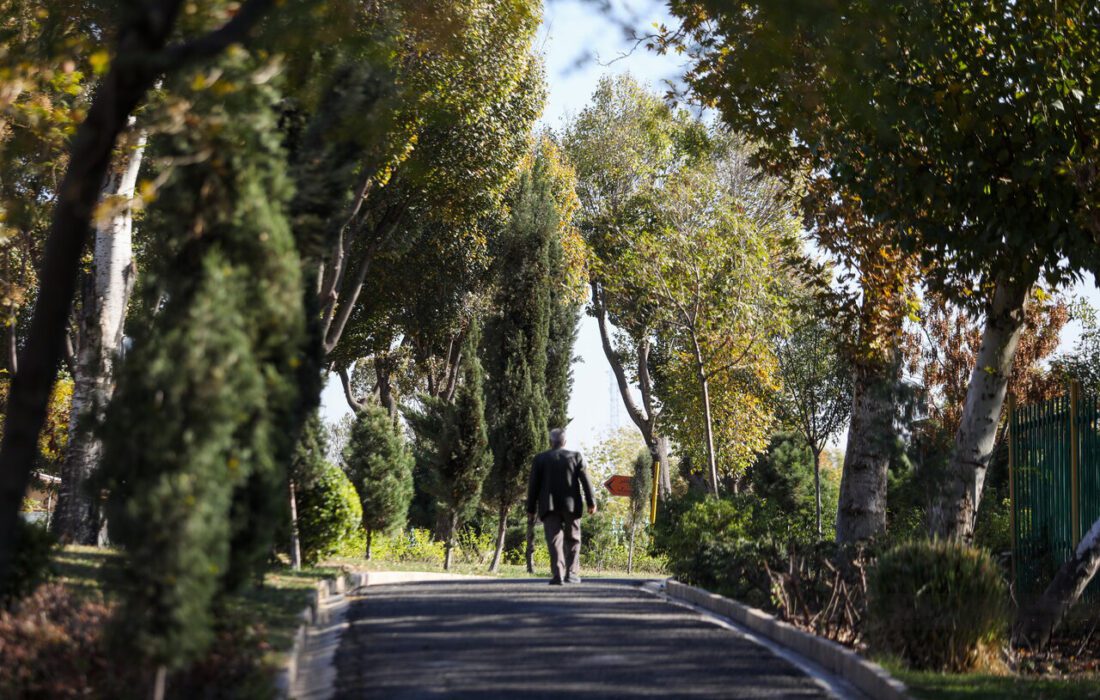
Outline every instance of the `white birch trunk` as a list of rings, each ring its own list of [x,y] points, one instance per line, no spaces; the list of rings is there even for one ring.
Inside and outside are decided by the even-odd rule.
[[[97,499],[87,491],[87,481],[99,465],[101,445],[93,430],[100,420],[114,390],[113,364],[122,343],[125,316],[135,277],[133,262],[132,233],[133,218],[131,206],[145,149],[146,135],[141,134],[120,171],[112,173],[104,189],[104,197],[114,200],[115,210],[107,221],[96,225],[91,292],[84,300],[81,341],[77,356],[71,414],[69,443],[65,460],[62,466],[55,529],[61,541],[90,545],[98,544],[99,521]]]
[[[301,554],[301,548],[296,499],[296,490],[294,481],[292,478],[289,482],[289,503],[291,524],[290,561],[292,569],[296,571],[300,570],[302,561]]]
[[[977,511],[987,470],[993,451],[1000,417],[1019,339],[1024,327],[1024,305],[1031,283],[998,279],[984,330],[980,348],[970,381],[953,453],[930,514],[931,535],[943,539],[957,539],[968,543],[972,541]]]
[[[1072,558],[1063,565],[1038,601],[1029,609],[1021,612],[1014,634],[1015,645],[1039,649],[1047,645],[1052,635],[1072,607],[1079,599],[1100,568],[1100,519],[1098,519],[1079,543]]]

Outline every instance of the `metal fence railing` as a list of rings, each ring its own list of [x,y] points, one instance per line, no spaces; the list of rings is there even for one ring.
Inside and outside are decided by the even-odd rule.
[[[1083,396],[1075,381],[1067,394],[1039,403],[1019,406],[1009,397],[1009,474],[1013,547],[1013,572],[1018,603],[1030,602],[1049,584],[1058,568],[1068,559],[1082,535],[1100,515],[1100,402],[1096,396]],[[1100,597],[1100,588],[1095,581],[1085,595],[1094,600]]]

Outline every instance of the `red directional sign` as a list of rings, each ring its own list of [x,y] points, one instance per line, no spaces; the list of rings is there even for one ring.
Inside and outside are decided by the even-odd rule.
[[[613,496],[626,497],[630,497],[632,493],[632,477],[624,475],[613,475],[603,484]]]

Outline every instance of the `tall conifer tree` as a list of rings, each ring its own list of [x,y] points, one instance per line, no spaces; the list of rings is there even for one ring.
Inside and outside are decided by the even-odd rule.
[[[159,157],[177,164],[145,223],[159,232],[156,244],[165,246],[160,269],[150,271],[145,294],[156,313],[135,339],[105,421],[103,485],[109,489],[108,514],[112,540],[126,550],[118,575],[128,643],[151,661],[165,667],[180,666],[199,655],[210,641],[217,594],[252,580],[267,560],[275,521],[284,508],[282,466],[287,463],[297,430],[295,369],[303,341],[300,264],[283,210],[291,194],[272,109],[279,96],[269,84],[257,85],[249,59],[238,55],[222,61],[220,79],[234,88],[227,91],[198,90],[193,96],[193,127],[152,144]]]
[[[486,476],[492,464],[492,456],[488,447],[488,437],[484,406],[482,368],[478,353],[481,334],[476,325],[467,335],[462,352],[462,380],[452,404],[434,397],[423,397],[424,409],[419,412],[410,412],[408,416],[419,438],[418,459],[428,467],[427,489],[439,502],[445,512],[445,569],[451,568],[457,532],[478,503]]]
[[[413,458],[399,429],[387,410],[379,406],[369,405],[360,412],[353,427],[344,456],[346,470],[360,497],[363,515],[363,525],[367,534],[365,557],[371,559],[374,532],[383,532],[404,526],[413,493],[412,471]]]
[[[533,457],[544,446],[548,427],[549,407],[546,394],[547,352],[551,287],[551,248],[560,226],[560,214],[554,201],[547,161],[542,153],[536,153],[529,165],[519,176],[510,197],[510,211],[499,240],[496,260],[499,278],[494,310],[486,329],[485,354],[489,380],[486,387],[486,413],[489,423],[489,440],[493,455],[493,468],[489,477],[487,494],[499,517],[496,545],[490,569],[496,572],[501,560],[509,512],[522,496]]]

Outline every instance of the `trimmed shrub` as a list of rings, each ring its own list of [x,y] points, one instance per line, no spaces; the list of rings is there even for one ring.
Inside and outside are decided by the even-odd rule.
[[[326,461],[306,487],[298,491],[297,498],[299,535],[302,558],[305,563],[312,565],[341,551],[345,542],[354,539],[362,520],[362,508],[358,494],[343,470]]]
[[[984,657],[1003,643],[1007,627],[1007,589],[999,568],[987,552],[951,542],[911,542],[885,553],[871,570],[868,586],[867,640],[873,650],[898,656],[912,668],[958,672],[974,669]]]

